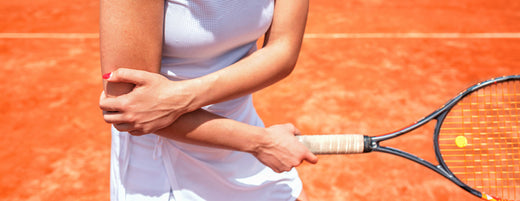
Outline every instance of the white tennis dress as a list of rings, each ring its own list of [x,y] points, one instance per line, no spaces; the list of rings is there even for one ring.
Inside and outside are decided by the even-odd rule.
[[[302,184],[295,170],[279,174],[262,164],[249,153],[186,144],[151,134],[137,137],[112,129],[111,176],[111,201],[153,201],[157,200],[196,201],[282,201],[295,200],[301,192]],[[165,22],[163,55],[161,73],[172,80],[180,80],[194,78],[217,71],[230,65],[250,54],[256,50],[256,40],[264,34],[270,25],[272,18],[274,6],[273,0],[167,0],[165,4]],[[208,111],[239,121],[258,126],[264,126],[252,105],[252,95],[204,107]]]

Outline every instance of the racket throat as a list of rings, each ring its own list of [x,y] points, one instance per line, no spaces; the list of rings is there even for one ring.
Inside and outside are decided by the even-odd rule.
[[[371,137],[367,136],[363,136],[364,145],[363,149],[363,153],[365,153],[372,152],[374,148],[380,147],[379,146],[379,144],[377,142],[373,141]]]

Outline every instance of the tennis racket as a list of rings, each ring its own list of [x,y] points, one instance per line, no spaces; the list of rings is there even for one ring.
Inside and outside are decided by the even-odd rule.
[[[409,126],[397,131],[377,136],[368,136],[360,134],[314,135],[296,136],[312,152],[316,154],[342,154],[365,153],[375,151],[387,153],[403,157],[429,168],[450,180],[468,192],[485,200],[520,200],[520,75],[512,75],[493,79],[482,82],[470,87],[432,113]],[[436,120],[433,139],[437,165],[433,164],[414,155],[395,148],[380,146],[380,142],[401,136],[433,120]]]

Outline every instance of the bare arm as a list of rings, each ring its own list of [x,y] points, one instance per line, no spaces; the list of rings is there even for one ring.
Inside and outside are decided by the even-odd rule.
[[[125,123],[125,130],[135,133],[149,133],[154,132],[172,123],[179,116],[187,112],[193,111],[204,106],[240,97],[254,92],[272,84],[286,77],[293,69],[296,63],[300,49],[305,27],[308,5],[308,0],[284,0],[276,2],[273,21],[265,39],[265,46],[251,55],[219,71],[194,79],[177,82],[169,81],[157,77],[149,76],[140,80],[148,80],[145,84],[128,78],[127,74],[143,74],[139,72],[130,72],[119,70],[114,72],[114,78],[110,78],[110,82],[134,82],[137,86],[130,96],[121,97],[111,103],[102,103],[102,110],[120,111],[119,115],[114,115],[109,119],[115,123]],[[134,59],[144,56],[153,57],[153,54],[133,55]],[[140,51],[145,51],[147,47],[133,46]],[[158,62],[149,62],[151,66],[156,66]],[[153,67],[151,72],[156,72],[159,67]],[[154,61],[157,59],[146,59],[146,61]],[[134,24],[133,28],[140,26]],[[137,65],[138,69],[143,67]],[[122,102],[127,104],[116,104]],[[131,68],[136,68],[134,64]]]
[[[156,134],[172,139],[183,142],[205,146],[235,150],[251,153],[261,162],[272,169],[277,172],[287,171],[299,165],[305,160],[313,163],[317,163],[317,157],[307,150],[294,136],[301,133],[291,124],[276,125],[266,128],[257,127],[242,123],[215,115],[202,110],[198,110],[183,115],[170,126],[156,132]]]
[[[201,145],[217,147],[249,152],[276,171],[283,171],[298,165],[303,160],[316,161],[316,157],[311,153],[292,136],[298,132],[295,128],[289,125],[278,125],[266,129],[252,126],[218,116],[197,108],[203,105],[228,99],[246,94],[264,87],[286,76],[293,68],[303,33],[304,21],[300,23],[300,31],[296,38],[272,37],[272,45],[265,45],[272,51],[260,51],[239,64],[252,66],[253,71],[241,70],[238,64],[234,67],[191,82],[175,83],[157,74],[136,74],[131,76],[143,78],[146,82],[117,82],[118,77],[124,77],[125,71],[114,71],[120,67],[136,69],[157,73],[159,69],[162,41],[163,0],[135,0],[131,1],[117,0],[101,0],[101,7],[100,33],[101,39],[101,63],[102,73],[114,72],[112,80],[104,84],[105,92],[102,96],[100,103],[102,109],[109,112],[104,115],[106,121],[114,124],[120,131],[129,131],[135,134],[144,134],[144,131],[133,131],[138,126],[127,123],[138,117],[138,113],[128,114],[124,111],[135,110],[139,111],[139,107],[132,103],[151,102],[146,100],[131,100],[130,94],[141,93],[146,97],[157,98],[166,94],[178,94],[167,90],[178,86],[203,87],[210,85],[220,85],[221,91],[210,95],[204,93],[217,89],[199,88],[196,94],[204,94],[210,97],[188,105],[193,107],[170,115],[167,125],[155,133],[177,140]],[[251,73],[258,73],[258,79],[244,83],[238,81],[244,81],[243,77]],[[274,60],[270,56],[285,55],[280,59],[266,64],[272,66],[260,71],[261,65],[266,65],[265,60]],[[282,44],[288,45],[292,51],[288,54],[281,49]],[[152,93],[142,89],[156,85]],[[280,41],[278,48],[274,45],[276,40]],[[145,110],[140,114],[151,113]],[[156,107],[165,107],[159,103]],[[273,28],[281,25],[273,24]]]
[[[265,38],[264,47],[255,52],[251,55],[232,65],[221,70],[194,80],[198,85],[193,88],[196,94],[192,106],[197,108],[207,105],[243,96],[254,92],[273,84],[289,75],[292,71],[297,61],[301,45],[306,23],[308,4],[308,0],[279,0],[275,2],[275,9],[272,23],[270,29]]]
[[[164,4],[163,0],[134,0],[130,1],[120,0],[100,0],[100,46],[101,68],[102,74],[112,72],[121,67],[137,69],[158,73],[160,67],[162,46],[163,20],[163,10]],[[117,83],[113,82],[109,83],[104,82],[104,86],[105,90],[108,95],[116,95],[130,92],[134,86],[129,83]]]
[[[221,70],[194,80],[199,84],[195,89],[197,94],[192,106],[197,108],[206,105],[239,97],[257,91],[278,81],[290,74],[296,63],[301,45],[306,22],[308,5],[306,1],[277,0],[275,7],[275,13],[270,30],[266,36],[264,47],[251,55],[232,65]],[[228,120],[211,114],[201,115],[190,115],[205,112],[200,110],[184,115],[171,125],[155,133],[169,138],[196,144],[207,145],[234,149],[249,152],[255,155],[258,159],[278,172],[288,170],[305,160],[315,163],[318,159],[313,155],[294,138],[293,134],[299,134],[298,130],[291,125],[278,125],[263,129],[244,124],[234,124]],[[227,135],[208,137],[214,133],[225,133]],[[211,142],[206,142],[205,139],[211,139]],[[232,148],[228,145],[239,145]],[[244,135],[245,130],[250,134]]]

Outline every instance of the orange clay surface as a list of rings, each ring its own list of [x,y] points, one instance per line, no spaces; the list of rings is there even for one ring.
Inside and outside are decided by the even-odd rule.
[[[359,133],[374,135],[398,129],[430,113],[459,92],[474,83],[493,77],[511,74],[520,74],[520,38],[393,38],[362,38],[354,37],[330,38],[325,35],[305,38],[299,62],[295,70],[287,79],[255,94],[255,105],[267,125],[291,122],[306,134],[343,133]],[[30,200],[109,200],[109,158],[110,142],[109,127],[102,119],[97,103],[101,87],[98,45],[100,39],[86,37],[26,38],[17,34],[13,37],[4,35],[0,39],[0,93],[0,124],[3,134],[0,140],[0,200]],[[397,1],[365,0],[331,1],[311,1],[307,34],[359,33],[520,33],[520,0],[463,0],[459,1],[407,0]],[[404,200],[455,201],[478,200],[434,172],[404,159],[381,153],[362,155],[321,156],[318,165],[304,164],[298,168],[310,198],[315,201],[350,200],[355,201]],[[98,1],[22,0],[14,1],[2,0],[0,4],[0,33],[96,33],[98,29]],[[396,146],[433,162],[432,125],[428,124],[425,128],[386,144]]]

